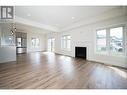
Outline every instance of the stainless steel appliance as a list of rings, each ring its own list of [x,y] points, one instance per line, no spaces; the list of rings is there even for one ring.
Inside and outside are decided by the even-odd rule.
[[[24,53],[28,52],[27,51],[27,33],[17,32],[16,33],[16,43],[17,49],[16,47],[17,51],[16,49],[17,53],[17,54]]]

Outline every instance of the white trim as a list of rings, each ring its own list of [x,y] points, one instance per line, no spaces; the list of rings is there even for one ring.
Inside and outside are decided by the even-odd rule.
[[[119,28],[119,27],[122,27],[123,28],[123,38],[122,38],[122,43],[123,43],[122,48],[123,48],[123,52],[121,53],[114,54],[113,52],[110,51],[110,49],[109,49],[109,53],[110,55],[118,55],[118,56],[121,56],[122,55],[122,56],[125,56],[125,46],[124,46],[124,42],[125,42],[124,39],[126,38],[124,36],[125,31],[124,30],[125,25],[119,25],[120,26],[110,27],[110,28],[108,28],[109,29],[109,33],[110,33],[110,29],[112,29],[112,28]],[[110,48],[110,44],[109,44],[109,48]],[[109,34],[109,37],[110,37],[110,34]],[[110,40],[111,40],[111,39]],[[111,42],[111,41],[110,41]]]
[[[96,38],[95,42],[96,40],[95,45],[95,54],[98,54],[112,56],[123,56],[123,57],[127,55],[127,47],[126,43],[127,45],[126,39],[127,41],[127,34],[126,29],[127,31],[126,27],[127,28],[125,24],[120,24],[122,25],[118,25],[110,27],[98,29],[96,29],[96,33],[95,38]],[[115,54],[114,53],[110,51],[110,41],[111,43],[110,39],[111,41],[110,36],[110,29],[114,28],[118,28],[116,27],[123,27],[123,53],[119,53]],[[107,52],[103,52],[105,53],[101,52],[99,52],[101,53],[97,52],[97,37],[96,39],[97,35],[97,31],[100,30],[105,30],[106,28],[106,42]]]
[[[26,19],[16,16],[15,17],[14,22],[27,25],[33,26],[38,28],[47,30],[57,32],[58,32],[60,31],[61,30],[56,27],[48,25],[38,23],[38,22],[33,21]]]
[[[125,37],[126,39],[125,34],[125,24],[123,27],[123,52],[125,57],[125,48],[126,50],[125,45]]]
[[[106,43],[107,47],[106,45],[107,49],[107,55],[110,56],[110,40],[111,42],[110,35],[110,28],[106,28],[106,37],[107,45]]]
[[[97,29],[96,32],[96,43],[95,41],[96,48],[95,53],[98,54],[102,54],[107,55],[108,54],[107,51],[107,31],[106,34],[106,51],[104,52],[105,51],[99,52],[97,50],[97,46],[98,48],[97,43],[97,32],[101,30],[107,30],[105,29]]]
[[[72,40],[71,39],[73,38],[67,39],[67,36],[70,36],[71,38],[71,35],[63,35],[61,38],[61,50],[65,51],[69,51],[69,53],[72,49],[71,45],[72,46],[71,44],[72,44]],[[69,39],[71,43],[70,43],[70,49],[67,48],[67,42]],[[65,47],[64,49],[63,45],[63,41],[65,41],[66,46]],[[65,39],[62,38],[65,37]]]
[[[118,19],[116,18],[126,17],[126,10],[127,10],[126,8],[124,12],[123,9],[125,7],[120,7],[122,8],[115,8],[106,12],[101,15],[89,18],[90,19],[85,19],[72,24],[73,25],[70,25],[61,29],[62,32],[63,30],[63,32],[78,28],[78,27],[87,26],[91,24],[98,23],[96,22],[104,21],[108,19],[112,19],[111,20],[115,18]]]
[[[49,39],[48,37],[47,43],[47,47],[50,47],[48,46],[49,44],[49,40],[51,40],[51,44],[50,42],[51,46],[51,50],[47,49],[47,51],[54,52],[55,52],[55,42],[56,44],[55,39],[56,41],[55,37],[50,37]],[[54,41],[54,48],[53,45],[53,39]]]
[[[127,56],[127,25],[126,23],[124,30],[125,28],[125,37],[124,35],[125,39],[125,44],[124,42],[125,46],[125,56]]]

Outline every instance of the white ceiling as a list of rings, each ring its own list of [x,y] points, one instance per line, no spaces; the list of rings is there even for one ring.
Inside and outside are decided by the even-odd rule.
[[[36,27],[27,25],[26,24],[16,23],[17,24],[11,23],[0,23],[0,26],[4,28],[12,29],[13,26],[16,27],[16,31],[19,32],[26,32],[26,33],[30,31],[35,32],[44,33],[48,33],[52,32],[41,28]]]
[[[17,28],[17,32],[22,32],[20,31],[25,32],[29,32],[29,31],[43,33],[48,33],[52,32],[41,28],[40,28],[32,26],[19,23],[16,23],[15,27]]]
[[[73,23],[81,21],[92,17],[95,16],[99,15],[114,8],[117,8],[114,6],[97,6],[99,7],[95,6],[79,6],[81,7],[75,6],[16,6],[15,8],[15,12],[16,16],[26,19],[37,22],[41,24],[45,24],[47,25],[54,26],[60,29],[60,28],[64,28],[68,26],[73,24]]]

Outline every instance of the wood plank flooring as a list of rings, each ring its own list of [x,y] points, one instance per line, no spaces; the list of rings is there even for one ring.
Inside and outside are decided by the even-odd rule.
[[[45,52],[35,52],[37,53],[24,54],[18,55],[17,60],[17,62],[13,62],[5,63],[0,64],[0,89],[126,89],[127,87],[127,70],[114,67],[108,66],[94,62],[87,61],[83,59],[73,58],[66,56],[58,55],[53,53]]]

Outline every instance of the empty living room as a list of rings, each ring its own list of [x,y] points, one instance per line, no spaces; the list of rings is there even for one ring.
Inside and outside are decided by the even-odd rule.
[[[0,6],[1,14],[0,21],[0,89],[127,89],[127,6]]]

